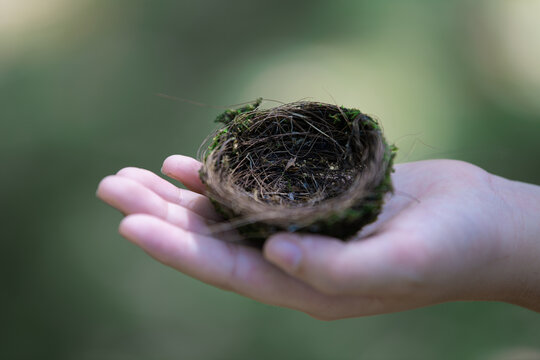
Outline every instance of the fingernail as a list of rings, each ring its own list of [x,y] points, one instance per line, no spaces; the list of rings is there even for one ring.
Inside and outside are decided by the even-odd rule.
[[[284,268],[289,271],[294,271],[298,266],[300,262],[302,256],[301,249],[292,241],[288,239],[281,238],[271,240],[267,250],[268,257],[275,262]]]

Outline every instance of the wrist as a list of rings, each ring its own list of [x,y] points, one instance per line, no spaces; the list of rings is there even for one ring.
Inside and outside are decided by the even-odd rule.
[[[540,311],[540,187],[533,185],[506,179],[492,175],[492,183],[495,193],[500,197],[503,209],[501,222],[502,226],[498,232],[504,250],[502,255],[506,259],[505,266],[501,268],[502,272],[498,271],[496,276],[504,277],[503,293],[501,300],[529,308],[536,311]]]

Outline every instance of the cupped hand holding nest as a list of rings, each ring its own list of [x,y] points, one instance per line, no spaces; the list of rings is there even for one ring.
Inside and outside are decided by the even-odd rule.
[[[448,301],[467,300],[494,300],[515,303],[540,312],[539,247],[535,240],[540,232],[538,222],[540,189],[535,186],[510,181],[490,174],[470,164],[451,160],[434,160],[397,165],[392,178],[396,192],[388,199],[378,220],[364,228],[356,240],[345,242],[325,236],[287,233],[276,234],[266,242],[262,251],[233,242],[239,235],[233,232],[218,236],[212,235],[208,226],[220,220],[209,200],[202,194],[204,187],[198,176],[199,161],[175,154],[165,160],[162,170],[164,174],[183,183],[189,190],[181,189],[145,169],[126,168],[102,180],[98,189],[98,197],[127,215],[120,225],[120,233],[159,261],[203,282],[270,304],[300,310],[316,318],[328,320],[401,311]]]

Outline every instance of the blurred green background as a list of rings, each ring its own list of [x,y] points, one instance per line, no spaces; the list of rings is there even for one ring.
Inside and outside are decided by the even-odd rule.
[[[444,1],[314,1],[216,1],[0,0],[0,135],[3,277],[0,358],[12,359],[490,359],[498,353],[518,348],[540,349],[540,315],[511,305],[495,303],[452,303],[395,314],[325,323],[290,310],[271,307],[204,285],[157,263],[116,233],[120,215],[96,199],[95,192],[99,179],[128,165],[159,171],[163,158],[174,153],[193,155],[206,135],[214,128],[213,119],[222,107],[262,97],[284,101],[308,98],[359,108],[380,118],[389,139],[400,147],[399,162],[442,157],[469,161],[499,175],[540,184],[538,139],[540,134],[540,0]],[[159,97],[158,93],[199,101],[213,107],[200,107]]]

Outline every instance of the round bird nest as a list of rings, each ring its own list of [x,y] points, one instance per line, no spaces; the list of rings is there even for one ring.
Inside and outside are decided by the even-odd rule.
[[[260,109],[261,98],[254,103],[235,110],[228,110],[215,119],[224,126],[215,132],[203,146],[202,163],[200,177],[207,188],[206,194],[226,221],[211,226],[214,232],[238,229],[251,245],[261,246],[269,235],[281,231],[318,233],[345,239],[355,234],[365,225],[375,220],[382,207],[384,194],[392,189],[390,175],[396,148],[387,143],[377,121],[356,109],[350,109],[329,104],[303,101],[283,105],[268,109]]]

